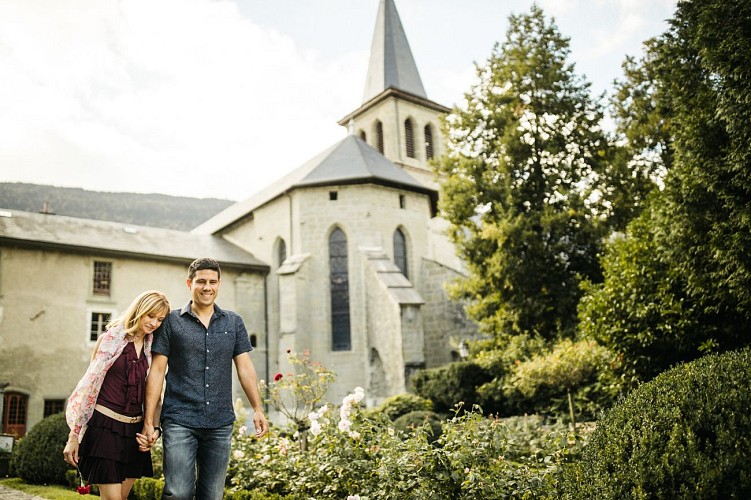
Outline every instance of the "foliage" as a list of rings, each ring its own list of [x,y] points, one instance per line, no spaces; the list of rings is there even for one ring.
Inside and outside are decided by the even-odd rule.
[[[160,478],[159,479],[155,478],[141,477],[143,478],[137,478],[132,489],[131,494],[137,500],[161,500],[164,487],[164,480]]]
[[[609,191],[601,184],[610,152],[607,138],[598,125],[603,110],[589,97],[589,85],[576,75],[572,64],[568,63],[569,42],[535,5],[529,14],[512,16],[504,44],[495,47],[486,64],[478,68],[478,81],[466,96],[466,109],[455,108],[447,119],[447,153],[436,168],[446,177],[441,187],[441,213],[450,223],[450,235],[467,267],[470,276],[455,283],[451,295],[469,300],[468,313],[486,332],[496,335],[528,332],[548,338],[574,332],[580,276],[597,280],[600,274],[596,256],[604,227],[598,222],[607,215],[606,197]]]
[[[580,461],[564,471],[565,498],[748,498],[751,493],[751,455],[747,452],[751,446],[751,394],[748,390],[751,380],[751,350],[709,355],[698,360],[675,367],[636,389],[600,421]]]
[[[703,0],[679,3],[667,33],[661,38],[656,63],[672,109],[672,131],[675,148],[675,165],[666,182],[666,212],[670,221],[657,236],[677,274],[685,276],[687,293],[703,308],[706,319],[723,332],[714,340],[723,348],[747,344],[746,334],[751,326],[751,163],[751,71],[751,31],[749,27],[751,4],[743,0]]]
[[[405,435],[409,435],[419,430],[426,434],[426,439],[431,443],[438,439],[442,432],[442,420],[440,416],[434,412],[425,410],[419,410],[410,412],[400,416],[393,422],[394,428]]]
[[[478,410],[459,412],[452,418],[442,422],[441,436],[431,445],[429,428],[421,425],[406,435],[398,431],[382,412],[364,412],[354,397],[357,391],[344,400],[340,408],[327,404],[314,414],[321,432],[311,433],[308,452],[303,452],[295,442],[300,435],[276,431],[261,440],[240,432],[235,435],[229,473],[232,483],[231,491],[256,490],[298,498],[345,498],[356,495],[363,500],[415,498],[553,498],[554,481],[560,466],[579,455],[586,438],[560,425],[546,426],[538,418],[518,418],[507,424],[502,420],[484,417]]]
[[[334,373],[318,362],[311,361],[307,351],[301,354],[288,350],[288,358],[292,371],[285,374],[280,373],[276,374],[273,381],[266,382],[261,381],[260,386],[266,403],[272,406],[294,424],[299,432],[307,431],[309,424],[307,420],[308,416],[315,407],[323,398],[330,384],[335,378]],[[305,438],[300,444],[305,448]]]
[[[405,393],[392,396],[384,400],[381,404],[379,409],[392,421],[408,413],[416,411],[433,411],[433,404],[431,400],[412,393]]]
[[[618,366],[618,361],[612,352],[592,341],[582,340],[575,342],[566,338],[552,347],[549,352],[536,354],[530,359],[517,365],[511,375],[507,391],[520,393],[529,398],[541,390],[556,394],[567,394],[571,422],[575,424],[573,393],[583,385],[598,380],[610,382],[609,400],[614,400],[620,389],[615,372]]]
[[[624,371],[628,376],[627,385],[632,387],[640,380],[648,380],[680,361],[693,359],[701,355],[700,347],[714,334],[713,330],[700,322],[695,306],[685,292],[685,279],[671,268],[670,264],[660,257],[660,249],[653,236],[654,228],[659,227],[660,222],[652,210],[646,210],[638,219],[631,223],[626,233],[608,244],[602,258],[602,263],[605,280],[601,285],[585,284],[586,293],[579,306],[580,330],[584,337],[593,339],[612,350],[623,355]]]
[[[420,396],[433,402],[434,410],[439,413],[450,413],[457,403],[463,402],[465,407],[471,407],[479,402],[476,388],[491,380],[491,374],[476,363],[471,361],[453,362],[441,367],[418,371],[411,379],[415,393]]]
[[[751,67],[751,33],[748,29],[751,4],[737,0],[706,0],[680,3],[666,33],[646,43],[647,54],[638,64],[632,60],[625,65],[629,82],[620,88],[619,97],[629,98],[614,117],[635,153],[640,149],[656,153],[667,169],[663,191],[650,197],[648,209],[628,227],[624,239],[612,242],[601,260],[605,278],[603,286],[588,284],[579,309],[580,328],[583,334],[624,355],[624,361],[633,380],[647,380],[677,362],[691,360],[706,352],[729,350],[748,344],[751,327],[751,172],[751,74],[743,68]]]
[[[234,203],[233,201],[213,198],[201,198],[179,197],[160,194],[117,193],[90,191],[78,188],[70,188],[22,183],[8,183],[0,182],[0,207],[35,213],[41,211],[46,201],[54,213],[67,216],[181,230],[190,230]]]
[[[243,490],[231,492],[225,492],[224,500],[294,500],[294,497],[285,495],[273,494],[267,492],[263,490],[253,490],[251,491]]]
[[[65,472],[70,467],[62,458],[62,450],[69,434],[69,429],[63,412],[44,418],[31,429],[28,434],[17,442],[13,449],[10,464],[10,475],[19,477],[32,484],[66,484]]]

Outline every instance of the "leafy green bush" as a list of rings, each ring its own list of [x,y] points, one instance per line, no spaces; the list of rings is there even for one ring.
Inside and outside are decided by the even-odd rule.
[[[403,393],[385,399],[379,408],[392,422],[398,418],[411,412],[418,411],[432,411],[433,407],[432,401],[416,394],[408,393]]]
[[[441,413],[452,413],[457,403],[464,403],[463,408],[472,408],[480,403],[476,388],[490,381],[493,377],[490,372],[475,362],[465,361],[452,363],[442,367],[418,371],[412,378],[412,383],[416,394],[432,401],[436,412]]]
[[[164,480],[153,478],[144,477],[136,479],[130,496],[138,500],[161,500],[164,487]]]
[[[431,444],[431,431],[421,418],[418,426],[406,434],[396,431],[392,422],[381,412],[368,412],[356,405],[347,406],[345,397],[343,406],[326,405],[313,415],[318,425],[311,427],[307,452],[295,442],[302,436],[275,429],[262,440],[239,430],[234,435],[228,476],[231,484],[230,493],[261,491],[292,498],[345,498],[356,495],[371,500],[400,500],[404,498],[445,498],[460,499],[499,498],[555,498],[552,493],[559,468],[578,455],[585,440],[561,424],[545,425],[541,418],[528,417],[506,421],[487,417],[476,411],[457,412],[455,416],[442,422],[441,435]]]
[[[695,361],[677,366],[634,390],[627,398],[612,409],[598,425],[580,462],[569,467],[564,474],[563,488],[565,497],[610,499],[633,498],[751,498],[751,391],[751,350],[746,350],[710,355]]]
[[[408,435],[412,434],[419,430],[426,432],[428,441],[433,442],[441,436],[442,432],[442,420],[439,415],[431,411],[420,410],[408,413],[401,416],[394,421],[394,428]]]
[[[225,491],[224,500],[293,500],[294,497],[290,496],[269,493],[264,490],[253,490],[249,491],[245,490],[235,491],[237,492]]]
[[[70,431],[67,424],[63,412],[45,418],[33,427],[26,436],[18,441],[12,453],[10,464],[10,475],[19,477],[32,484],[67,484],[65,473],[70,466],[64,461],[62,453]]]

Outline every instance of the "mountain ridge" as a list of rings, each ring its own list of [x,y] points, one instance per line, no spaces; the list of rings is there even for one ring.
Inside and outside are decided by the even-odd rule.
[[[42,212],[73,217],[189,231],[236,202],[230,200],[215,198],[192,198],[153,193],[146,194],[122,192],[105,192],[38,184],[11,182],[0,182],[0,208],[19,210],[30,212]]]

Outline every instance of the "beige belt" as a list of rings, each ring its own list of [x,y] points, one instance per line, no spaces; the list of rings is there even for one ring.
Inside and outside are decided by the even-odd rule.
[[[132,417],[123,415],[116,412],[108,408],[98,404],[95,405],[95,410],[117,421],[125,423],[137,423],[143,421],[143,415],[136,416]]]

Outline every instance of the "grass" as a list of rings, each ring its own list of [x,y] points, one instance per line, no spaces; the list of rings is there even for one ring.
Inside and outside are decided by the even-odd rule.
[[[37,485],[25,483],[21,478],[5,478],[0,480],[0,485],[21,491],[25,493],[38,496],[50,500],[82,500],[81,495],[71,488],[60,485]]]

